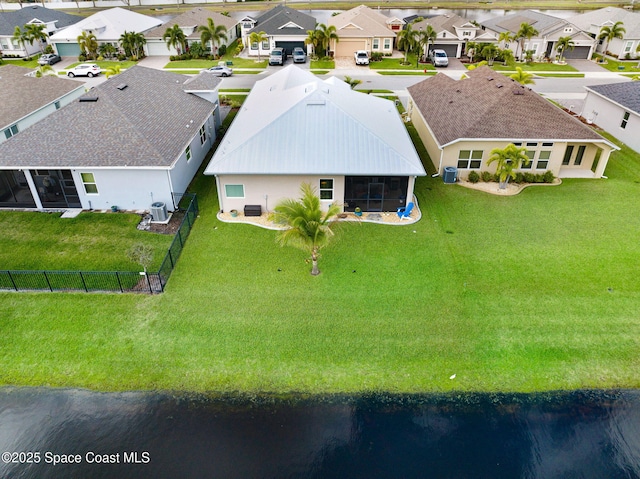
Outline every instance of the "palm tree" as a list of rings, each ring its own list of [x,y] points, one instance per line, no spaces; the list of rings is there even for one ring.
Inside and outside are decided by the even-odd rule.
[[[44,65],[40,65],[37,69],[35,75],[38,79],[45,75],[50,75],[57,76],[56,72],[55,71],[51,65],[46,64]]]
[[[473,63],[473,59],[476,54],[479,47],[479,43],[471,41],[466,43],[466,55],[469,57],[470,63]]]
[[[313,49],[313,54],[315,55],[319,49],[320,44],[318,36],[319,31],[317,30],[307,30],[308,37],[304,40],[304,45],[312,45]],[[265,32],[260,32],[263,33]]]
[[[528,165],[531,160],[526,154],[526,147],[517,147],[512,143],[503,148],[505,149],[496,148],[491,151],[490,156],[487,161],[487,166],[494,162],[497,162],[496,173],[498,175],[500,184],[500,189],[505,189],[510,178],[515,179],[516,175],[514,170],[520,168],[521,164]]]
[[[174,47],[179,55],[181,55],[184,50],[186,50],[185,45],[186,37],[183,31],[178,24],[174,24],[173,27],[169,27],[165,32],[162,38],[166,43],[168,48]]]
[[[416,44],[416,32],[412,29],[413,22],[406,25],[404,29],[397,32],[396,36],[398,49],[404,50],[405,54],[404,59],[404,64],[408,64],[408,53],[413,49]]]
[[[523,85],[531,84],[535,84],[535,81],[533,79],[533,74],[529,72],[525,71],[520,67],[516,67],[516,73],[510,75],[509,77],[519,83]]]
[[[32,46],[34,41],[38,41],[41,53],[43,50],[43,43],[47,40],[48,36],[45,30],[45,24],[27,24],[24,29],[26,39]]]
[[[120,36],[119,41],[124,51],[126,56],[136,60],[143,55],[143,48],[146,43],[143,33],[129,32],[126,31]]]
[[[281,246],[290,245],[311,253],[312,267],[311,274],[315,276],[319,274],[318,264],[319,250],[326,246],[333,235],[336,222],[332,221],[335,216],[340,213],[341,209],[337,204],[331,204],[326,211],[322,211],[320,201],[315,189],[309,183],[303,183],[300,188],[302,195],[300,200],[285,199],[278,203],[271,216],[272,221],[277,223],[286,224],[288,228],[279,233],[276,239]]]
[[[506,65],[513,62],[515,58],[512,50],[508,48],[507,48],[500,50],[499,55],[501,57],[503,61],[503,65],[507,66]]]
[[[317,36],[319,40],[319,45],[324,52],[325,57],[329,55],[329,50],[331,45],[331,41],[339,42],[339,37],[336,30],[336,27],[332,25],[328,26],[321,23],[316,26],[316,30],[318,31]]]
[[[495,58],[498,55],[499,51],[498,47],[494,43],[490,43],[485,45],[481,51],[481,55],[487,60],[489,66],[492,66]]]
[[[521,61],[524,53],[524,43],[525,39],[528,41],[535,36],[539,34],[538,30],[537,30],[531,25],[525,22],[520,25],[520,29],[518,31],[515,35],[514,39],[516,39],[519,41],[520,51],[520,57]]]
[[[227,29],[224,25],[220,25],[216,26],[212,18],[207,18],[207,25],[200,25],[198,28],[202,44],[210,43],[210,49],[212,56],[214,53],[215,45],[222,41],[226,41],[228,37],[226,36]]]
[[[345,82],[350,85],[350,86],[353,91],[356,87],[358,85],[362,83],[362,80],[356,79],[355,79],[349,76],[345,76],[344,79]]]
[[[20,47],[25,50],[25,54],[28,58],[29,57],[28,53],[26,49],[26,43],[28,40],[26,32],[21,30],[20,26],[16,26],[13,33],[12,40],[16,41]]]
[[[603,26],[600,31],[598,37],[599,40],[606,40],[606,46],[603,52],[603,57],[606,56],[609,44],[614,38],[622,39],[627,30],[622,26],[624,22],[620,21],[616,21],[612,26]]]
[[[116,48],[115,47],[112,43],[108,42],[109,43],[104,43],[99,46],[99,51],[102,56],[106,58],[108,58],[113,57],[116,52]]]
[[[559,38],[556,44],[556,49],[559,53],[559,62],[562,63],[564,54],[567,49],[574,50],[575,44],[570,36],[566,36]]]
[[[258,57],[259,57],[258,61],[261,61],[261,55],[260,51],[262,43],[268,40],[268,36],[267,35],[264,31],[259,31],[261,32],[252,32],[249,37],[249,40],[250,44],[257,43],[258,47]]]
[[[121,66],[118,64],[114,64],[105,70],[105,77],[108,78],[117,75],[121,73]]]
[[[424,57],[428,57],[431,45],[433,45],[437,37],[437,33],[435,29],[428,23],[424,30],[420,30],[417,39],[419,53],[416,62],[417,67],[419,59],[422,54],[424,46],[426,45],[426,51]]]
[[[498,37],[498,41],[504,45],[502,46],[505,46],[515,39],[515,38],[512,32],[508,31],[505,31],[500,33]]]
[[[77,41],[79,45],[81,51],[89,58],[94,59],[97,55],[98,46],[97,37],[92,33],[88,33],[83,30],[82,34],[77,37]]]

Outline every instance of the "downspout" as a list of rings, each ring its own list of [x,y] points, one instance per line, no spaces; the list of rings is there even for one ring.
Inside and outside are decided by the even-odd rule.
[[[441,173],[442,164],[443,160],[443,155],[444,151],[442,148],[441,150],[440,158],[439,163],[438,170],[434,175],[433,173],[432,177],[438,177]]]
[[[220,180],[218,175],[215,175],[216,187],[218,193],[218,197],[220,209],[220,212],[224,212],[224,208],[223,201],[224,201],[222,193],[220,187]]]
[[[170,171],[171,170],[167,169],[167,173],[169,186],[169,191],[171,196],[174,209],[174,210],[177,209],[176,200],[176,199],[173,193],[173,186],[172,184]]]

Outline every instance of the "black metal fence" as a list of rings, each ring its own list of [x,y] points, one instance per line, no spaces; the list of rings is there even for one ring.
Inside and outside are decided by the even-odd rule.
[[[59,271],[30,271],[0,270],[0,290],[27,291],[73,291],[96,292],[115,292],[162,293],[171,273],[175,266],[198,214],[198,205],[196,195],[183,195],[180,204],[187,207],[179,206],[179,210],[184,212],[184,216],[175,236],[158,271],[145,273],[137,272]]]

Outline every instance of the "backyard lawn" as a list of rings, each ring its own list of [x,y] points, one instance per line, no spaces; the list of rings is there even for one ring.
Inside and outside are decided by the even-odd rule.
[[[609,163],[606,180],[566,180],[559,186],[531,187],[514,197],[499,197],[443,183],[441,178],[419,177],[416,192],[423,219],[412,225],[345,224],[337,240],[324,251],[319,264],[322,274],[312,278],[303,251],[277,246],[274,231],[218,221],[214,178],[199,176],[193,186],[199,195],[200,215],[163,295],[103,294],[0,293],[0,384],[91,388],[103,390],[154,389],[254,393],[261,392],[356,393],[360,392],[523,391],[592,388],[640,387],[640,292],[637,279],[640,266],[640,221],[636,210],[640,191],[640,157],[624,148]],[[4,223],[0,235],[7,242]]]

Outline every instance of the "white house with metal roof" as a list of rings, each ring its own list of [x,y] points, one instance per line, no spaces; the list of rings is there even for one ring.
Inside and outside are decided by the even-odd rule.
[[[629,81],[625,82],[591,86],[586,87],[587,93],[582,110],[581,115],[586,121],[597,125],[635,150],[640,153],[640,82]]]
[[[596,10],[582,13],[570,18],[569,20],[596,39],[603,27],[611,27],[617,22],[622,22],[622,27],[626,30],[623,34],[622,38],[614,38],[607,44],[607,40],[597,40],[597,52],[602,53],[605,46],[609,52],[620,59],[625,59],[628,54],[630,58],[636,58],[640,57],[640,52],[636,49],[640,48],[640,12],[614,7],[606,7]]]
[[[85,32],[94,34],[99,44],[110,43],[117,45],[121,35],[127,32],[143,33],[162,24],[162,20],[125,9],[118,7],[96,13],[74,24],[51,35],[49,41],[54,47],[60,56],[79,56],[80,50],[77,38]]]
[[[347,84],[334,77],[322,81],[309,72],[291,65],[262,80],[257,82],[205,170],[205,175],[215,175],[221,211],[242,210],[248,205],[260,205],[263,211],[270,211],[281,199],[298,197],[301,183],[306,181],[316,187],[323,204],[339,203],[346,212],[359,207],[364,211],[395,211],[412,200],[416,176],[425,176],[425,170],[393,102],[352,90]]]
[[[21,181],[13,184],[9,197],[0,198],[0,208],[55,209],[75,208],[104,210],[114,207],[127,210],[149,210],[152,203],[161,202],[172,211],[194,176],[213,144],[220,122],[217,95],[220,79],[206,72],[193,77],[138,66],[134,66],[119,75],[112,77],[76,100],[39,121],[37,125],[15,135],[0,145],[0,179],[20,175]]]

